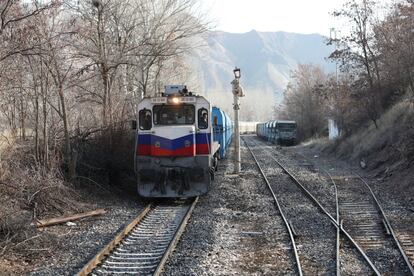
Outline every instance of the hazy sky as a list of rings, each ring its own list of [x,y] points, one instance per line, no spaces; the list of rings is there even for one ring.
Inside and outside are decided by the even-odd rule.
[[[332,27],[341,27],[342,23],[338,22],[331,14],[333,10],[341,7],[347,0],[201,0],[211,19],[214,20],[217,30],[239,33],[247,32],[253,29],[260,31],[282,31],[302,33],[317,33],[329,36],[329,29]]]

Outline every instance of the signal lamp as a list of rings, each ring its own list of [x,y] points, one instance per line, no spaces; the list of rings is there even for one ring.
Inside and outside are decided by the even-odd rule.
[[[240,68],[235,67],[235,69],[233,71],[235,78],[238,79],[241,77],[241,73]]]

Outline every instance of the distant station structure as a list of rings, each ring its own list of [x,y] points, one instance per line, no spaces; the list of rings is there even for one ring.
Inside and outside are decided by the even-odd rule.
[[[339,134],[339,130],[337,124],[333,119],[329,119],[328,122],[329,140],[334,140],[338,138]]]

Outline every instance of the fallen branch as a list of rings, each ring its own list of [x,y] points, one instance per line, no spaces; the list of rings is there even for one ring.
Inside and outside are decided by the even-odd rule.
[[[78,214],[69,216],[63,216],[55,218],[49,219],[39,220],[35,223],[36,227],[40,228],[41,227],[45,227],[64,223],[66,222],[79,220],[86,217],[96,216],[105,214],[107,212],[103,209],[99,209],[92,211]]]

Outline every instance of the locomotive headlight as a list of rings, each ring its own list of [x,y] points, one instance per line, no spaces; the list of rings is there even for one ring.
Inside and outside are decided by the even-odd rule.
[[[179,104],[180,102],[179,98],[175,97],[174,96],[171,100],[173,104]]]

